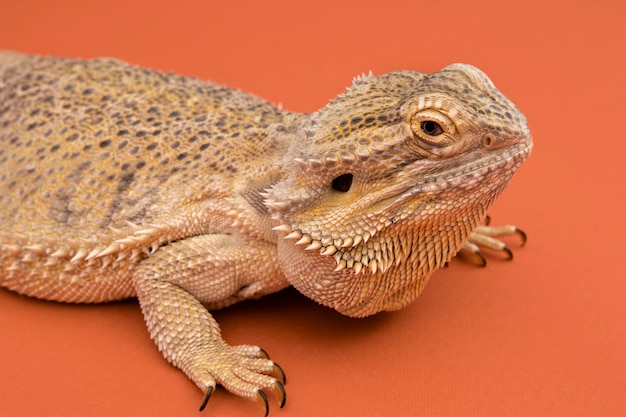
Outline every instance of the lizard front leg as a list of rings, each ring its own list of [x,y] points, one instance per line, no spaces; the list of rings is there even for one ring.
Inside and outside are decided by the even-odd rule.
[[[166,359],[185,373],[206,395],[202,410],[218,382],[235,395],[260,400],[267,407],[265,391],[272,388],[277,390],[282,407],[285,401],[284,376],[279,366],[269,359],[261,348],[247,345],[230,346],[222,339],[218,324],[205,307],[219,308],[247,298],[256,298],[283,288],[288,284],[276,266],[278,264],[275,246],[256,240],[247,240],[222,234],[197,236],[172,243],[159,249],[156,253],[141,262],[136,271],[134,281],[142,310],[151,336]]]

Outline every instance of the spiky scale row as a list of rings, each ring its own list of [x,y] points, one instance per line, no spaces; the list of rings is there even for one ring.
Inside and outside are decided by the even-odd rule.
[[[386,271],[395,259],[401,259],[394,251],[393,246],[372,240],[371,245],[367,245],[373,235],[367,232],[350,237],[334,239],[328,236],[321,237],[319,232],[315,233],[315,240],[311,234],[303,233],[298,230],[293,230],[287,224],[281,224],[272,229],[286,234],[282,239],[295,240],[294,245],[303,246],[305,251],[318,251],[321,256],[333,257],[336,263],[335,273],[348,268],[356,274],[369,270],[373,274]]]
[[[93,272],[102,271],[123,261],[134,263],[140,260],[144,256],[154,252],[163,244],[173,239],[176,228],[170,225],[153,225],[141,226],[127,221],[130,232],[110,227],[114,235],[106,239],[115,239],[108,244],[99,242],[94,238],[67,239],[61,246],[51,239],[32,237],[24,235],[0,235],[0,257],[3,253],[15,259],[5,270],[10,273],[19,273],[28,264],[36,265],[39,261],[45,269],[41,272],[43,277],[55,278],[57,273],[53,272],[61,269],[58,275],[59,279],[76,279],[72,275],[80,271],[81,276],[85,276],[94,268]],[[2,240],[20,243],[6,243],[2,244]],[[40,240],[40,243],[32,243],[33,240]]]

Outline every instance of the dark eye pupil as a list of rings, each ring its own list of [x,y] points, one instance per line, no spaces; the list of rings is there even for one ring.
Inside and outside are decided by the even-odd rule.
[[[443,130],[439,124],[433,121],[423,121],[421,124],[421,128],[423,132],[427,134],[432,136],[436,136],[444,132],[443,131]]]
[[[343,174],[335,178],[332,183],[332,188],[337,191],[346,192],[350,190],[353,178],[353,174],[347,173],[348,174]]]

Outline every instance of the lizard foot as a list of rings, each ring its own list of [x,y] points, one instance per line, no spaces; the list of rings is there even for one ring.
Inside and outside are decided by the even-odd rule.
[[[284,386],[286,382],[285,374],[280,366],[269,359],[265,351],[258,347],[249,345],[229,346],[224,343],[220,345],[219,353],[212,349],[205,352],[201,349],[195,352],[194,368],[200,371],[193,372],[193,380],[201,387],[205,388],[205,397],[200,408],[203,412],[217,383],[229,391],[237,395],[259,401],[265,409],[265,416],[270,411],[266,391],[274,389],[278,396],[280,409],[284,407],[286,400],[286,394]]]
[[[519,236],[521,240],[521,246],[525,245],[527,238],[525,233],[520,229],[512,225],[498,226],[489,226],[489,219],[487,216],[486,221],[486,225],[481,225],[476,227],[469,238],[465,243],[460,253],[471,256],[477,259],[479,265],[482,267],[486,266],[487,261],[481,251],[481,247],[505,253],[508,260],[513,259],[513,252],[498,238],[515,235]]]

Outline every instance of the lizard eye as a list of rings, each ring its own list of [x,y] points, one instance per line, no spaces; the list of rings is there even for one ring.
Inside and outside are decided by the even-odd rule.
[[[444,131],[442,127],[436,122],[434,121],[429,120],[427,121],[422,121],[420,126],[422,131],[425,133],[430,136],[437,136],[443,133]]]
[[[420,111],[414,115],[411,124],[412,132],[423,142],[431,146],[440,147],[448,146],[455,140],[456,128],[455,124],[445,114],[433,109],[428,109]]]
[[[349,173],[340,175],[333,180],[331,185],[334,190],[341,192],[346,192],[350,190],[352,183],[353,178],[353,174]]]

